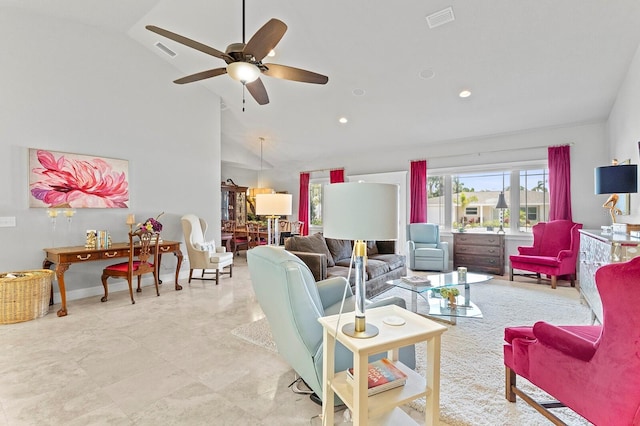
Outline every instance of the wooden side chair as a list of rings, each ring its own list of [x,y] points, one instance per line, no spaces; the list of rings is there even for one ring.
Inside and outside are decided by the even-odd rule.
[[[267,239],[263,236],[260,235],[260,227],[258,224],[250,223],[247,226],[249,238],[249,249],[261,245],[267,245]]]
[[[114,277],[127,279],[132,304],[135,304],[132,285],[133,277],[137,276],[138,287],[136,292],[141,292],[141,281],[142,275],[150,273],[153,274],[157,296],[159,296],[159,291],[158,262],[159,252],[158,247],[160,239],[160,234],[141,229],[129,233],[129,261],[107,266],[104,270],[101,278],[104,289],[104,295],[100,300],[105,303],[108,299],[108,289],[107,278]]]
[[[291,235],[301,235],[302,229],[304,225],[305,222],[299,221],[294,221],[292,222],[291,223],[291,228],[290,233],[291,231]]]

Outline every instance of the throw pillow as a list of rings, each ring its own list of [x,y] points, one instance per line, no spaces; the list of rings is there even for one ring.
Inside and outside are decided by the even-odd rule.
[[[291,251],[296,251],[325,254],[327,258],[327,266],[330,267],[336,266],[334,260],[327,246],[325,239],[321,233],[316,233],[309,236],[292,236],[285,241],[285,249]]]
[[[350,240],[344,240],[338,239],[326,238],[326,243],[335,263],[342,260],[351,258],[352,250],[352,244]]]
[[[216,252],[216,248],[215,241],[207,241],[209,242],[195,243],[194,245],[196,249],[209,252],[210,253],[214,253]]]

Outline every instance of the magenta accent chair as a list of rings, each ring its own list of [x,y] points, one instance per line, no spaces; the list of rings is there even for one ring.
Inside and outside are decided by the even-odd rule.
[[[533,400],[515,385],[517,375],[526,379],[595,425],[640,425],[640,308],[640,256],[628,262],[605,265],[598,269],[595,277],[603,308],[603,325],[554,326],[545,322],[538,322],[532,327],[513,327],[505,329],[504,362],[506,369],[506,398],[514,403],[517,394],[555,424],[564,424],[546,408],[554,408],[553,403],[543,405]]]
[[[575,286],[576,267],[580,241],[578,230],[582,228],[582,224],[576,223],[569,220],[557,220],[548,222],[540,222],[532,227],[534,240],[532,246],[524,246],[518,247],[519,255],[510,255],[510,280],[513,281],[514,269],[534,272],[539,282],[543,273],[551,278],[551,288],[555,290],[558,276],[569,276],[571,287]]]

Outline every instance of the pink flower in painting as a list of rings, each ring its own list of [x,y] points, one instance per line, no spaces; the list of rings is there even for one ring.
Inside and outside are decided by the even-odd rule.
[[[31,173],[38,177],[31,185],[31,193],[37,199],[45,203],[50,207],[105,208],[126,208],[129,197],[125,172],[120,173],[113,171],[111,166],[105,161],[100,159],[93,159],[88,161],[69,159],[62,155],[56,160],[52,153],[44,150],[37,150],[37,158],[43,168],[34,168]]]

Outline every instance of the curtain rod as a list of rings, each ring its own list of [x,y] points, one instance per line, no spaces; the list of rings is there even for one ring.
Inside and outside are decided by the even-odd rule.
[[[479,152],[474,152],[458,154],[449,154],[443,155],[429,156],[427,159],[437,158],[455,157],[464,156],[478,156],[484,154],[496,153],[505,152],[511,152],[515,151],[536,149],[553,147],[568,146],[572,146],[576,144],[573,142],[569,142],[569,143],[553,145],[543,145],[533,146],[518,148],[510,148],[502,149],[490,150]],[[424,157],[420,159],[414,159],[408,161],[410,162],[426,160]]]
[[[321,172],[335,170],[343,170],[346,168],[342,167],[333,167],[331,168],[319,169],[304,171],[299,172],[302,173],[308,173]]]

